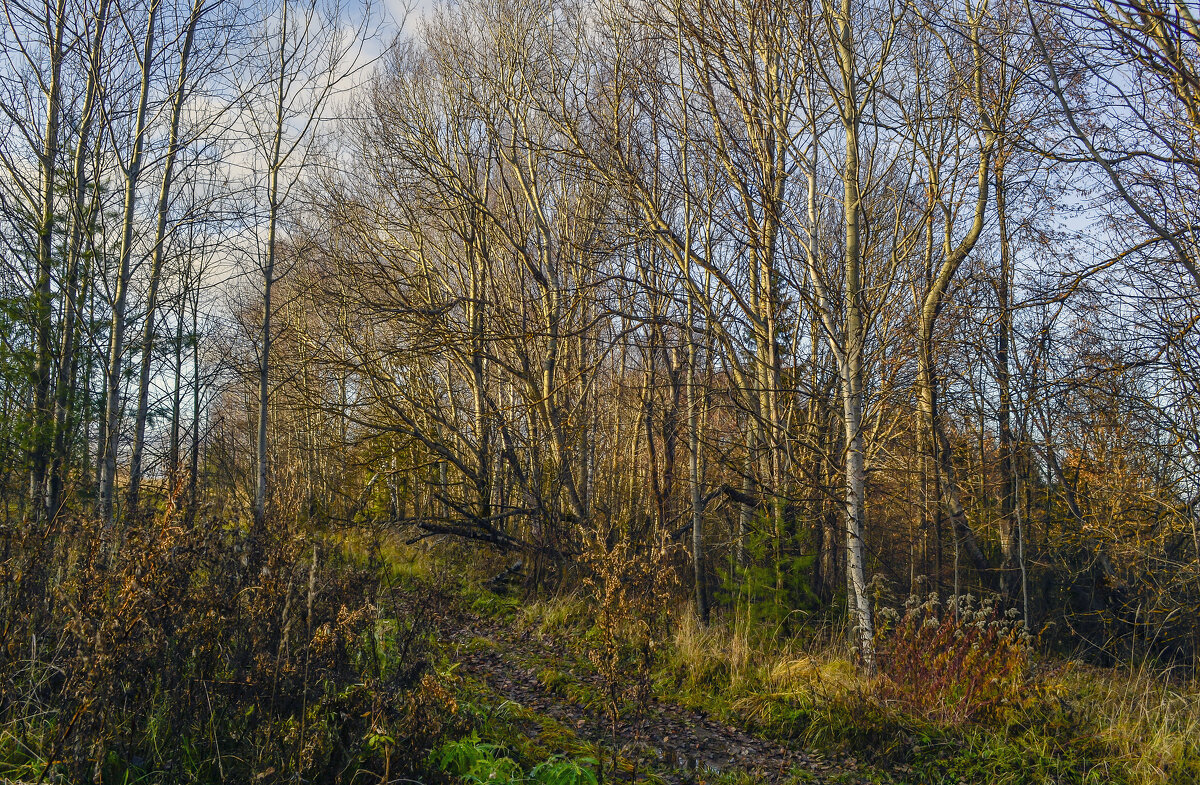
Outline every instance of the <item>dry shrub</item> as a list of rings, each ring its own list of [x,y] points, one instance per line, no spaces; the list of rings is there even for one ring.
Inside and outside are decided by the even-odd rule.
[[[380,581],[380,571],[352,561],[325,541],[271,524],[255,538],[213,519],[191,525],[168,506],[164,512],[107,529],[89,519],[72,519],[41,548],[29,548],[29,540],[5,542],[2,570],[22,584],[6,588],[5,626],[0,631],[0,729],[18,755],[0,776],[64,776],[73,782],[134,779],[271,782],[298,778],[336,783],[363,771],[384,775],[417,771],[455,716],[454,700],[429,663],[427,620],[434,617],[428,593],[410,592]]]
[[[625,702],[641,708],[651,697],[651,678],[656,660],[665,642],[672,592],[678,583],[672,565],[673,547],[664,535],[641,543],[617,527],[602,525],[583,535],[585,545],[581,558],[584,588],[592,607],[594,626],[588,637],[587,655],[597,670],[605,689],[605,710],[615,726]]]
[[[1002,614],[989,599],[976,603],[969,594],[943,605],[935,593],[924,600],[911,596],[902,612],[881,610],[883,621],[876,639],[881,678],[876,694],[883,700],[896,702],[907,711],[941,722],[958,723],[986,718],[1018,702],[1030,651],[1029,637],[1014,613]]]

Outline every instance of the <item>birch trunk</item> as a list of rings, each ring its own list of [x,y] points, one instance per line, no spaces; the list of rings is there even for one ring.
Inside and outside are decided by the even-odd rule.
[[[66,0],[58,0],[53,17],[45,20],[52,33],[48,41],[50,72],[46,90],[47,106],[46,125],[39,153],[41,191],[37,229],[37,268],[33,304],[36,339],[36,356],[31,380],[34,393],[33,410],[33,426],[30,444],[29,502],[31,512],[38,517],[43,516],[45,500],[43,496],[52,446],[52,418],[50,410],[52,319],[52,293],[53,239],[56,222],[54,206],[55,168],[61,145],[59,130],[61,117],[62,65],[66,24]]]
[[[861,274],[862,254],[860,241],[861,193],[859,160],[861,111],[859,102],[852,22],[852,0],[842,0],[837,20],[836,50],[843,90],[841,115],[846,147],[843,174],[843,213],[845,228],[845,264],[844,281],[845,317],[844,344],[839,366],[844,413],[845,456],[845,523],[848,593],[860,654],[867,672],[875,672],[874,632],[871,603],[866,591],[865,558],[863,535],[865,503],[865,456],[862,427],[865,332]]]
[[[86,211],[84,203],[88,193],[86,177],[88,158],[94,154],[91,133],[100,86],[100,62],[110,5],[109,0],[102,0],[97,12],[89,56],[89,66],[83,106],[80,114],[79,135],[74,156],[71,231],[68,243],[68,266],[64,292],[64,312],[62,322],[61,347],[58,368],[58,385],[55,392],[54,439],[47,492],[47,510],[52,521],[60,513],[69,447],[69,440],[74,404],[78,308],[81,264],[83,253],[83,241],[96,199]]]
[[[196,2],[189,17],[181,50],[179,70],[171,108],[168,148],[158,198],[157,213],[150,282],[147,300],[147,312],[144,324],[134,439],[131,459],[127,503],[128,512],[135,515],[138,509],[146,425],[151,367],[155,337],[155,323],[158,295],[165,258],[167,220],[176,162],[179,149],[179,126],[186,95],[189,58],[198,21],[203,10],[202,3]]]
[[[120,432],[120,393],[123,362],[126,306],[131,272],[134,219],[137,191],[143,164],[143,149],[149,121],[148,105],[152,79],[157,14],[161,7],[161,0],[152,0],[148,13],[140,67],[140,85],[133,143],[128,165],[124,168],[125,190],[121,240],[115,296],[112,307],[111,334],[105,398],[104,441],[99,497],[99,512],[105,528],[111,528],[113,523],[117,462],[117,449]]]

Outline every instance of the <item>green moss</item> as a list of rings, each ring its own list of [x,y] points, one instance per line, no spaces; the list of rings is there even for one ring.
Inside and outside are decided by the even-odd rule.
[[[752,730],[762,736],[853,757],[860,763],[845,771],[796,769],[790,782],[865,782],[940,785],[972,783],[1003,785],[1090,785],[1101,782],[1122,785],[1200,782],[1200,747],[1174,726],[1163,731],[1174,735],[1157,746],[1150,766],[1132,759],[1127,744],[1141,732],[1135,726],[1115,732],[1098,706],[1115,704],[1113,696],[1128,688],[1118,674],[1056,669],[1053,676],[1029,676],[1017,700],[998,701],[997,708],[958,725],[884,699],[875,682],[859,674],[838,646],[814,652],[811,641],[822,636],[811,630],[781,640],[761,623],[725,630],[718,624],[686,632],[666,644],[652,675],[655,693],[664,700],[703,711],[722,722]],[[487,743],[498,743],[525,772],[556,756],[598,756],[596,746],[578,738],[572,729],[527,709],[479,693],[480,715],[473,724]],[[572,596],[527,604],[473,587],[462,599],[474,612],[508,622],[520,629],[585,648],[595,635],[585,605]],[[515,666],[536,669],[541,685],[574,705],[589,706],[597,702],[586,659],[549,652],[536,656],[498,640],[478,638],[467,645],[470,650],[503,650],[517,658]],[[731,770],[716,778],[723,785],[752,785],[753,776]]]

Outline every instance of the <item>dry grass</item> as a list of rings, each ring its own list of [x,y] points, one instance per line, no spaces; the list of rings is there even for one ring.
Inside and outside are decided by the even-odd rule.
[[[1200,782],[1200,684],[1169,679],[1167,674],[1147,666],[1127,671],[1043,663],[1026,680],[1024,705],[999,720],[965,727],[947,726],[941,731],[961,739],[962,756],[986,749],[988,756],[1010,756],[1013,762],[1002,770],[997,759],[979,768],[980,782],[1034,782],[1038,774],[1021,774],[1027,754],[1068,761],[1080,759],[1111,781],[1142,785],[1189,785]],[[881,678],[867,678],[855,667],[849,647],[835,642],[815,647],[796,638],[777,639],[736,615],[705,628],[686,607],[679,615],[667,664],[673,694],[711,709],[724,709],[747,723],[775,733],[794,735],[808,742],[855,743],[891,728],[937,728],[937,720],[907,715],[884,699]],[[891,752],[904,740],[871,740]]]
[[[753,626],[745,615],[735,614],[724,622],[703,626],[687,607],[678,616],[669,665],[687,687],[709,694],[715,687],[729,695],[738,713],[762,714],[766,705],[785,699],[803,703],[854,694],[867,696],[873,689],[873,681],[860,674],[853,664],[849,650],[844,645],[830,644],[816,649],[797,638],[778,639]],[[758,721],[768,720],[763,715],[752,718]]]
[[[1136,783],[1171,785],[1200,782],[1200,683],[1174,681],[1165,673],[1145,663],[1133,669],[1113,670],[1077,667],[1067,670],[1059,679],[1059,691],[1074,697],[1084,721],[1096,727],[1103,743],[1131,774],[1131,780]]]

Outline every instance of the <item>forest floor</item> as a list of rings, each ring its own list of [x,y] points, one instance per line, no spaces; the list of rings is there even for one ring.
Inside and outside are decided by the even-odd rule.
[[[652,623],[660,625],[647,654],[620,654],[623,669],[605,679],[606,640],[629,632],[606,633],[594,600],[579,594],[536,596],[497,582],[485,566],[417,561],[393,561],[415,594],[432,601],[429,634],[437,639],[435,666],[457,701],[454,736],[431,754],[430,764],[464,783],[543,782],[565,785],[625,782],[653,785],[802,785],[1200,785],[1200,685],[1151,667],[1112,669],[1030,651],[1010,637],[989,640],[986,657],[973,656],[981,641],[977,619],[984,611],[965,604],[962,617],[945,615],[931,633],[927,622],[892,633],[890,650],[906,667],[871,677],[861,674],[837,627],[804,626],[785,634],[743,616],[718,616],[705,626],[684,606]],[[461,761],[480,754],[519,773],[498,777]],[[548,765],[588,769],[572,779],[534,776]],[[948,630],[948,643],[932,645],[927,638]],[[947,646],[962,668],[947,672]]]
[[[853,785],[894,781],[888,775],[848,756],[822,753],[761,738],[743,728],[722,723],[702,712],[658,697],[636,707],[625,706],[615,724],[602,708],[604,687],[594,668],[564,639],[525,627],[509,618],[457,610],[444,619],[441,640],[470,689],[475,706],[487,723],[502,720],[509,743],[515,738],[539,755],[586,755],[611,769],[614,755],[621,773],[615,780],[672,783],[823,783]]]

